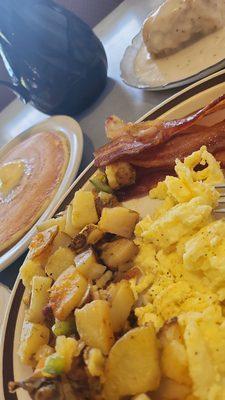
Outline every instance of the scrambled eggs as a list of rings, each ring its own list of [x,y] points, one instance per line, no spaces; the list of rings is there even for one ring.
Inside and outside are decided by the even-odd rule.
[[[145,325],[152,322],[159,333],[166,322],[176,317],[183,336],[183,340],[186,351],[189,373],[193,383],[193,395],[189,398],[204,400],[220,400],[225,399],[225,322],[224,311],[225,289],[225,220],[215,220],[212,212],[217,205],[219,194],[213,185],[225,181],[219,164],[203,145],[199,151],[195,152],[182,162],[177,159],[175,169],[177,177],[169,176],[154,189],[150,191],[150,197],[163,200],[162,204],[153,216],[148,216],[138,223],[135,230],[136,242],[140,250],[135,262],[142,272],[141,277],[131,279],[131,285],[139,305],[135,310],[139,326]],[[201,168],[196,169],[200,164]]]

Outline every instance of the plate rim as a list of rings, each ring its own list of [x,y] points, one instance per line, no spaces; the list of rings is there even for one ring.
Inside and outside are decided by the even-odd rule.
[[[200,70],[200,71],[183,79],[175,81],[169,82],[169,83],[157,86],[152,86],[146,83],[146,84],[143,83],[137,84],[130,82],[125,76],[125,71],[124,66],[127,55],[127,53],[136,47],[135,42],[139,40],[141,36],[142,30],[140,30],[132,39],[131,44],[128,45],[125,50],[122,58],[120,62],[120,76],[123,82],[127,85],[134,88],[141,90],[152,91],[152,92],[159,91],[164,91],[173,89],[181,87],[186,85],[190,85],[194,83],[200,79],[206,78],[217,72],[225,67],[225,57],[216,63],[211,65],[210,66]],[[135,73],[132,74],[136,76]],[[137,79],[138,81],[138,76]]]
[[[19,399],[16,393],[10,394],[8,392],[8,382],[14,379],[13,356],[13,347],[15,331],[18,316],[17,314],[22,298],[24,290],[20,276],[18,275],[12,291],[3,323],[2,338],[0,345],[0,398],[3,400],[19,400]],[[173,107],[175,107],[182,102],[208,89],[225,82],[225,69],[224,69],[197,82],[178,92],[161,103],[138,119],[138,122],[149,119],[150,117],[157,118]],[[55,211],[67,201],[69,195],[73,193],[73,191],[79,189],[95,171],[95,168],[93,160],[78,177],[64,195],[58,205]],[[4,349],[7,349],[7,356],[5,351]]]
[[[30,229],[13,245],[4,253],[0,257],[0,272],[7,268],[15,260],[26,251],[29,242],[34,232],[36,225],[47,218],[49,218],[61,198],[63,193],[67,191],[78,171],[81,162],[83,151],[83,134],[79,123],[71,117],[62,115],[55,115],[57,116],[48,117],[39,123],[35,124],[29,128],[23,131],[3,146],[0,150],[0,157],[16,144],[33,135],[43,129],[59,132],[67,139],[70,151],[68,163],[62,180],[49,205]]]

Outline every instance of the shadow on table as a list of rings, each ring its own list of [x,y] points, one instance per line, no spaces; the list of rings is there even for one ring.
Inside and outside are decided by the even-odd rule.
[[[89,138],[85,132],[83,132],[83,138],[84,142],[83,153],[81,162],[77,176],[81,175],[80,174],[87,166],[93,159],[94,147],[94,145],[90,138]]]
[[[112,78],[108,77],[107,79],[107,83],[103,91],[100,95],[94,102],[91,106],[90,106],[84,111],[75,116],[78,122],[82,119],[85,118],[86,115],[89,115],[94,113],[96,109],[98,109],[101,104],[102,103],[103,103],[113,89],[116,84],[116,83]]]

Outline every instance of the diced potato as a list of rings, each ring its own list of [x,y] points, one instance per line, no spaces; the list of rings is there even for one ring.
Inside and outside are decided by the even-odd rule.
[[[52,253],[56,251],[59,247],[63,247],[65,248],[70,246],[72,242],[72,238],[67,234],[65,232],[61,232],[60,230],[56,236],[53,242],[52,247]]]
[[[157,345],[155,333],[153,326],[146,327],[141,327],[133,329],[128,332],[117,341],[110,351],[106,364],[104,391],[105,397],[108,400],[117,400],[125,396],[129,396],[146,392],[156,390],[159,385],[160,379],[160,370],[159,365]]]
[[[45,267],[45,271],[47,275],[53,279],[55,282],[64,270],[65,271],[69,266],[70,266],[74,264],[74,253],[71,249],[67,248],[59,247],[49,258],[47,263]]]
[[[80,232],[86,236],[86,240],[88,245],[93,245],[97,243],[97,242],[103,238],[104,234],[99,228],[97,225],[93,224],[90,224],[88,225]]]
[[[102,276],[106,269],[106,267],[98,263],[97,262],[96,257],[92,248],[88,248],[87,250],[79,254],[75,257],[75,260],[76,270],[81,274],[87,279],[89,280],[93,280],[97,279]]]
[[[98,194],[95,198],[95,203],[97,211],[99,216],[101,216],[101,215],[103,208],[111,208],[119,205],[118,199],[117,199],[115,195],[100,191]]]
[[[105,208],[103,209],[101,218],[99,222],[99,228],[104,232],[108,232],[122,237],[129,238],[133,235],[134,229],[137,222],[138,222],[139,216],[137,212],[130,210],[124,207],[115,207],[111,208]]]
[[[112,328],[110,317],[110,310],[108,302],[103,300],[96,300],[89,303],[81,309],[76,309],[75,314],[76,324],[78,332],[81,338],[87,345],[91,347],[100,349],[104,355],[108,353],[114,342],[114,338]]]
[[[149,396],[145,394],[141,393],[143,394],[140,394],[136,396],[133,397],[132,400],[151,400]]]
[[[77,272],[75,267],[71,266],[64,271],[59,277],[51,288],[50,291],[50,297],[49,304],[53,311],[55,317],[60,320],[65,320],[74,309],[74,308],[78,306],[86,292],[88,284],[87,280],[81,275]]]
[[[165,324],[160,331],[159,338],[162,349],[161,354],[161,368],[163,376],[171,379],[181,384],[187,385],[191,386],[192,382],[189,374],[187,352],[182,339],[182,334],[178,324],[176,320],[175,320]]]
[[[20,269],[20,275],[23,282],[23,284],[27,289],[31,289],[32,281],[33,277],[36,276],[45,276],[45,272],[41,265],[40,261],[36,260],[25,259],[25,260]]]
[[[104,233],[100,230],[98,226],[94,224],[90,224],[86,226],[85,226],[73,240],[71,246],[74,250],[79,251],[83,249],[88,245],[92,245],[96,244],[99,240],[101,240],[104,235]]]
[[[43,323],[44,321],[43,309],[46,304],[48,304],[49,292],[48,292],[51,286],[52,282],[51,278],[46,277],[42,277],[34,276],[32,280],[32,288],[30,305],[28,313],[28,319],[30,322],[37,323]]]
[[[79,231],[80,230],[75,227],[74,226],[72,220],[72,214],[73,208],[72,204],[69,204],[66,210],[66,214],[65,233],[69,235],[69,236],[73,238],[74,237],[78,234]]]
[[[56,225],[47,229],[36,234],[33,238],[29,246],[29,250],[28,257],[29,259],[33,259],[35,258],[47,250],[48,250],[57,234],[59,229],[57,225]]]
[[[188,395],[191,393],[191,388],[187,386],[178,383],[172,380],[165,378],[163,378],[158,389],[154,395],[154,399],[161,400],[186,400]]]
[[[75,228],[79,230],[79,231],[87,225],[90,224],[96,224],[98,221],[98,216],[95,205],[95,201],[93,193],[89,191],[80,190],[76,192],[72,203],[73,207],[72,212],[72,222]]]
[[[96,282],[96,287],[100,288],[104,288],[109,281],[113,278],[113,274],[112,271],[107,270]]]
[[[48,344],[50,331],[46,326],[39,324],[29,322],[25,320],[23,324],[18,354],[22,363],[28,365],[34,366],[36,364],[35,357],[36,354],[42,345]]]
[[[131,185],[131,184],[135,183],[136,175],[135,169],[129,163],[125,162],[117,162],[106,166],[106,174],[108,181],[109,184],[111,188],[116,190],[122,187]]]
[[[122,330],[125,324],[130,313],[132,307],[135,301],[134,295],[132,290],[128,281],[123,280],[115,285],[115,289],[112,295],[110,313],[113,331],[118,332]]]
[[[55,218],[52,218],[45,221],[38,225],[37,224],[37,229],[39,232],[50,228],[54,226],[58,226],[60,232],[65,230],[65,221],[66,223],[65,216],[65,215]]]
[[[104,264],[108,267],[112,269],[118,269],[120,265],[121,266],[132,261],[137,254],[138,252],[138,248],[134,243],[133,241],[128,239],[123,238],[107,243],[106,243],[102,246],[101,259],[103,260]]]
[[[85,359],[89,373],[93,376],[102,376],[104,372],[105,360],[105,358],[100,350],[101,349],[92,348],[94,349],[88,349],[87,356]]]
[[[92,248],[90,246],[88,249],[83,252],[76,255],[74,261],[75,259],[75,264],[77,268],[78,268],[84,264],[86,264],[90,267],[92,265],[97,262],[96,256]]]
[[[46,344],[44,344],[44,345],[40,347],[38,351],[37,351],[35,355],[35,359],[37,362],[48,357],[50,355],[54,353],[54,348]]]
[[[106,267],[105,266],[101,264],[95,263],[89,268],[83,264],[83,265],[77,268],[81,275],[82,274],[86,279],[91,280],[95,280],[100,278],[104,273],[106,269]]]
[[[31,286],[27,287],[26,286],[24,292],[23,297],[23,303],[27,306],[29,306],[30,302],[31,294]]]
[[[63,336],[59,336],[56,340],[56,353],[60,356],[65,360],[65,364],[64,371],[66,373],[70,371],[73,359],[75,357],[79,355],[79,348],[78,341],[73,338]]]

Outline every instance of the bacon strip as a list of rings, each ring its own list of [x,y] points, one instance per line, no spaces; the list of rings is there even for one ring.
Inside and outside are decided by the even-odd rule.
[[[194,125],[189,128],[180,135],[174,137],[169,141],[157,147],[157,149],[153,149],[147,152],[143,153],[137,157],[133,157],[130,161],[133,165],[154,169],[171,169],[174,167],[176,158],[182,160],[193,152],[198,150],[202,145],[206,145],[208,151],[215,155],[217,152],[218,160],[224,162],[224,159],[220,159],[221,149],[225,149],[225,121],[223,121],[211,127],[200,126]],[[221,154],[225,154],[223,150]]]
[[[223,95],[206,106],[192,114],[184,118],[163,122],[157,121],[148,121],[135,124],[127,123],[129,124],[124,124],[124,128],[122,130],[122,121],[119,125],[119,133],[113,136],[116,138],[95,152],[95,166],[100,167],[105,166],[119,160],[124,160],[129,161],[140,155],[146,154],[156,147],[166,143],[177,136],[183,134],[184,130],[187,134],[189,128],[206,116],[225,106],[225,95]]]

